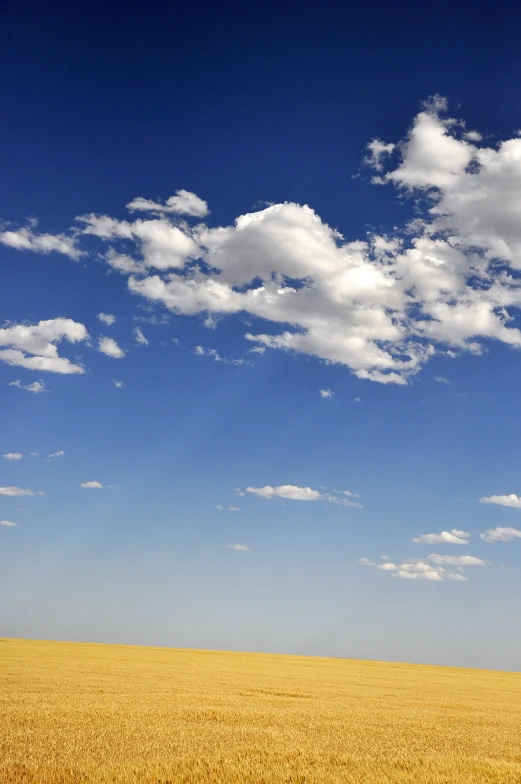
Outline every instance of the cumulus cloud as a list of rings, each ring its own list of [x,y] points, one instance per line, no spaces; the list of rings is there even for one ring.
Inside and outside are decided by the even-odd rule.
[[[137,327],[134,329],[134,333],[135,339],[137,344],[148,346],[149,345],[149,341],[148,340],[144,335],[141,329],[142,328]]]
[[[320,396],[324,399],[332,399],[334,394],[331,389],[321,389],[319,390]]]
[[[16,380],[8,383],[9,385],[29,391],[35,394],[47,391],[45,385],[43,381],[36,381],[26,385],[23,385],[20,380]]]
[[[20,460],[23,458],[23,454],[18,452],[16,453],[7,453],[1,456],[5,459],[10,460],[16,460],[14,461]]]
[[[140,211],[155,213],[175,213],[198,217],[203,217],[209,214],[208,206],[206,202],[195,194],[183,189],[176,191],[176,195],[169,197],[164,205],[142,197],[138,197],[134,199],[126,206],[131,212]]]
[[[228,548],[237,551],[245,551],[250,552],[251,548],[247,547],[246,545],[240,544],[230,544],[229,543]]]
[[[0,520],[0,527],[16,527],[17,525],[17,523],[11,521],[5,520]]]
[[[482,540],[493,543],[498,542],[507,542],[517,538],[521,538],[521,530],[508,527],[495,527],[497,528],[490,529],[480,534]]]
[[[48,459],[50,459],[63,456],[65,455],[65,452],[63,450],[59,450],[57,451],[52,453],[48,455]]]
[[[19,250],[29,250],[41,254],[48,254],[54,251],[65,255],[72,259],[76,260],[83,254],[77,247],[75,238],[60,234],[55,235],[49,234],[38,234],[33,231],[33,228],[24,227],[16,231],[4,231],[0,232],[0,243],[6,246]]]
[[[31,496],[35,494],[34,491],[13,486],[9,486],[5,487],[0,487],[0,495],[9,496]]]
[[[439,564],[433,565],[420,560],[416,560],[399,564],[395,564],[391,562],[376,564],[365,558],[359,559],[359,563],[368,566],[372,566],[381,571],[388,572],[394,577],[401,579],[412,580],[421,580],[441,582],[447,579],[459,581],[467,581],[468,578],[459,571],[456,572],[448,570],[441,564],[445,563],[450,564],[450,561],[444,561]],[[468,562],[463,565],[478,565],[474,562],[480,559],[471,559],[472,563]],[[444,558],[442,556],[433,555],[428,558]]]
[[[101,313],[100,312],[97,316],[98,319],[104,323],[109,326],[114,324],[116,320],[116,316],[111,314]]]
[[[521,508],[521,498],[515,494],[510,494],[508,495],[493,495],[489,497],[482,497],[480,500],[481,503],[488,504],[494,504],[509,507],[517,508]]]
[[[97,481],[86,481],[88,482],[81,483],[81,487],[87,489],[102,489],[103,485]]]
[[[73,344],[87,340],[88,333],[84,325],[67,318],[56,318],[48,320],[43,320],[34,325],[17,324],[0,328],[0,348],[0,359],[11,365],[17,365],[29,369],[67,374],[84,373],[84,366],[74,364],[67,359],[59,356],[56,344],[65,339]],[[32,392],[43,391],[39,388],[35,389],[33,384]],[[23,386],[17,382],[12,382],[14,386]]]
[[[411,540],[415,543],[425,543],[429,544],[444,543],[463,545],[468,545],[471,534],[469,533],[455,528],[450,531],[443,531],[438,534],[423,534]]]
[[[349,241],[308,206],[284,202],[238,216],[231,225],[211,227],[202,222],[191,226],[179,215],[205,216],[208,206],[192,193],[180,190],[164,204],[139,197],[128,204],[130,212],[146,214],[128,221],[95,214],[79,217],[75,242],[83,235],[96,236],[103,244],[107,265],[128,277],[128,290],[181,316],[201,315],[212,322],[245,313],[253,324],[244,337],[257,348],[304,354],[349,367],[358,378],[382,383],[404,384],[438,353],[481,352],[491,340],[521,348],[521,329],[517,326],[521,299],[521,136],[517,136],[486,147],[477,131],[467,131],[461,121],[446,116],[447,101],[439,96],[425,103],[404,139],[387,142],[377,139],[369,143],[367,163],[376,175],[372,181],[396,188],[402,196],[415,200],[418,218],[387,235],[372,234]]]
[[[121,358],[125,356],[125,352],[122,350],[114,339],[107,337],[100,337],[98,341],[98,350],[102,353],[108,356],[115,358]]]
[[[301,487],[290,485],[285,485],[274,487],[268,485],[260,488],[247,487],[246,492],[260,496],[264,498],[269,499],[276,497],[293,500],[310,501],[318,500],[324,498],[320,492],[309,487]]]

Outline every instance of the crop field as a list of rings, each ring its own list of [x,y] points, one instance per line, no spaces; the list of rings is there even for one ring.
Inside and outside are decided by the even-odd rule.
[[[238,782],[311,784],[408,782],[412,784],[521,782],[521,674],[351,660],[106,645],[0,639],[0,783],[5,784],[43,784],[174,783],[234,784]]]

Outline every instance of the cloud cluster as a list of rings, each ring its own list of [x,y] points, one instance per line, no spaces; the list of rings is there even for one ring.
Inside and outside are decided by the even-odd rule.
[[[461,571],[463,567],[482,566],[486,565],[483,560],[473,556],[448,556],[433,553],[427,556],[426,561],[419,559],[414,559],[408,562],[397,564],[387,561],[377,564],[366,558],[358,559],[361,565],[374,567],[379,570],[389,572],[395,577],[410,580],[424,580],[440,582],[446,580],[465,581],[469,580]],[[451,571],[447,566],[456,567],[458,571]]]
[[[367,165],[373,169],[375,185],[389,185],[416,201],[418,218],[388,235],[371,234],[360,239],[346,239],[305,204],[281,203],[238,216],[232,225],[209,227],[205,222],[189,223],[187,218],[203,219],[209,211],[205,201],[183,189],[162,203],[139,197],[129,203],[130,221],[97,214],[80,216],[71,237],[39,234],[30,229],[0,234],[2,242],[44,253],[50,246],[69,255],[78,253],[77,244],[84,234],[101,240],[107,265],[128,277],[129,291],[180,315],[202,314],[213,325],[226,316],[248,314],[254,326],[243,336],[258,349],[276,349],[306,354],[349,367],[359,378],[402,385],[436,353],[481,352],[490,339],[521,348],[521,330],[517,327],[521,297],[521,138],[517,136],[487,147],[478,132],[467,130],[462,121],[446,116],[447,102],[436,96],[418,113],[407,136],[397,142],[371,141],[368,146]]]
[[[328,492],[323,492],[307,487],[302,487],[291,485],[283,485],[275,487],[268,485],[261,488],[247,487],[245,492],[269,499],[277,497],[288,500],[307,501],[316,501],[321,500],[333,504],[349,507],[353,507],[364,508],[360,502],[349,500],[349,496],[359,498],[358,494],[350,492],[349,490]],[[245,495],[241,491],[240,495]]]
[[[72,363],[69,359],[59,356],[56,344],[64,340],[74,343],[86,341],[88,337],[88,333],[84,325],[67,318],[57,318],[41,321],[34,325],[17,324],[0,328],[0,359],[8,364],[24,367],[28,369],[66,374],[85,373],[82,365]],[[25,388],[34,392],[43,391],[40,386],[37,390],[34,384]],[[23,386],[18,382],[10,382],[15,386]]]

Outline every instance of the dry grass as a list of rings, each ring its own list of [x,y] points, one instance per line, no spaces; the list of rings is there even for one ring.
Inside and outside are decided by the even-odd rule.
[[[408,782],[415,784],[521,782],[521,674],[333,659],[0,639],[0,783],[5,784],[79,784],[197,782],[212,784],[305,782],[311,784]]]

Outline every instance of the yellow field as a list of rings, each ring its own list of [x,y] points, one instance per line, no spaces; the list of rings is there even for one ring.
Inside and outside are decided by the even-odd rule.
[[[72,782],[79,784],[196,782],[231,784],[238,782],[273,783],[280,782],[332,784],[342,782],[438,784],[442,782],[521,782],[521,674],[335,659],[0,639],[0,783],[7,784]]]

